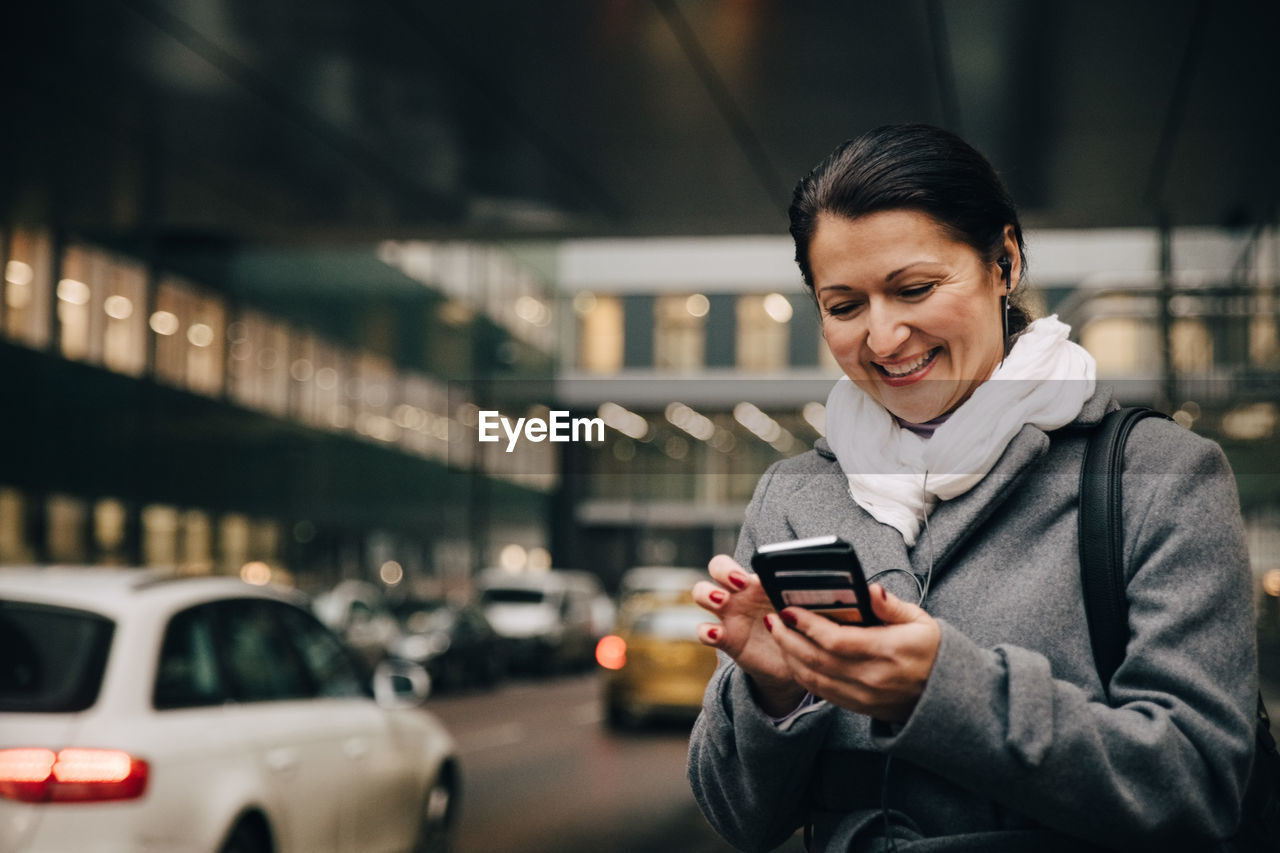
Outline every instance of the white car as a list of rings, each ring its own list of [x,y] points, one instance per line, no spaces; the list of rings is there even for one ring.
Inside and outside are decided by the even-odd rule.
[[[260,853],[339,851],[418,851],[446,849],[460,781],[452,739],[435,718],[418,707],[427,690],[422,670],[381,667],[371,687],[341,642],[307,610],[304,599],[289,590],[254,586],[226,577],[180,578],[139,570],[34,568],[0,570],[0,853],[90,853],[94,851]]]

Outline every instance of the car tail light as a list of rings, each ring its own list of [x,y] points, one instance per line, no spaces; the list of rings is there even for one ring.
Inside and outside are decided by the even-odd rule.
[[[622,669],[626,664],[626,643],[623,638],[615,635],[609,635],[600,639],[596,648],[596,660],[602,667],[612,670]]]
[[[49,749],[0,749],[0,797],[25,802],[95,802],[138,798],[145,792],[148,776],[148,763],[121,751],[115,750],[69,748],[56,752]]]

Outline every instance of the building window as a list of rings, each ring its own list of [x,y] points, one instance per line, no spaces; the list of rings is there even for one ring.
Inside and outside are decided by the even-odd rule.
[[[162,381],[200,393],[215,395],[220,392],[223,382],[223,366],[225,310],[217,297],[204,295],[190,285],[171,278],[162,282],[157,291],[155,309],[147,322],[156,336],[155,376]]]
[[[52,244],[48,234],[16,228],[11,235],[9,256],[5,264],[5,289],[4,334],[11,339],[37,349],[47,346],[50,334],[49,300],[52,272]]]
[[[1182,374],[1203,374],[1212,368],[1214,360],[1214,351],[1212,337],[1204,321],[1198,319],[1180,318],[1174,321],[1170,329],[1170,352],[1175,372]]]
[[[103,270],[103,299],[102,303],[103,323],[101,359],[104,366],[113,371],[136,377],[142,374],[146,365],[147,352],[146,275],[141,265],[114,259]]]
[[[229,355],[229,388],[232,398],[245,406],[280,416],[286,416],[289,405],[289,388],[291,361],[289,357],[290,336],[286,326],[255,312],[245,312],[240,319],[228,327]],[[336,378],[325,376],[334,380],[331,390],[336,386]]]
[[[657,369],[682,371],[697,370],[705,365],[705,324],[710,305],[706,295],[696,293],[691,295],[664,295],[657,298],[655,306],[654,362]]]
[[[1099,377],[1112,378],[1154,373],[1158,371],[1160,350],[1157,331],[1152,323],[1135,318],[1111,316],[1098,318],[1090,321],[1081,330],[1080,344],[1095,358]]]
[[[65,358],[72,360],[88,360],[97,354],[94,347],[96,326],[100,329],[104,315],[101,308],[104,298],[98,280],[103,261],[97,254],[77,246],[71,246],[63,254],[61,277],[55,289],[60,351]]]
[[[738,367],[747,370],[766,372],[775,372],[785,369],[788,364],[789,336],[789,325],[792,315],[792,304],[781,294],[771,293],[766,295],[754,294],[745,295],[738,298],[736,308],[737,329],[736,340],[736,363]]]
[[[615,296],[598,296],[585,291],[574,296],[574,308],[579,318],[578,353],[578,363],[581,369],[594,373],[614,373],[622,370],[624,355],[624,313],[622,300]]]

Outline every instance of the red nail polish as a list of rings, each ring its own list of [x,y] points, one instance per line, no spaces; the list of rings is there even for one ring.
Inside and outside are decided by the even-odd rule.
[[[784,610],[779,613],[779,615],[783,622],[790,626],[795,626],[797,622],[796,616],[788,610]]]
[[[708,595],[711,601],[716,604],[722,604],[726,599],[726,593],[716,590],[718,591],[713,591]]]
[[[735,587],[740,590],[746,589],[748,585],[748,582],[746,578],[740,574],[734,573],[729,576],[729,582]]]
[[[707,632],[708,638],[713,641],[718,641],[720,634],[720,630],[717,628],[710,628]]]
[[[773,628],[771,616],[766,614],[763,618],[764,624],[766,628],[769,632],[772,632]]]
[[[879,594],[883,602],[887,602],[887,589],[882,586],[879,589]]]

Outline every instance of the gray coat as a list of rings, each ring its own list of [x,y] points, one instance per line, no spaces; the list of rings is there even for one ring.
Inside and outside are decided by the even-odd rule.
[[[691,737],[688,771],[694,794],[706,818],[741,850],[769,850],[810,821],[816,850],[878,850],[887,815],[899,851],[1148,849],[1194,850],[1233,831],[1251,758],[1257,682],[1252,587],[1234,478],[1219,447],[1171,422],[1145,418],[1129,437],[1123,474],[1123,521],[1131,639],[1107,700],[1091,654],[1080,581],[1076,504],[1086,429],[1114,406],[1109,391],[1098,391],[1072,425],[1051,434],[1026,425],[986,477],[969,493],[937,505],[917,545],[909,550],[897,531],[874,520],[852,501],[843,473],[826,445],[770,467],[748,508],[735,559],[746,567],[757,544],[835,533],[852,543],[868,575],[894,568],[932,578],[926,608],[941,624],[941,645],[923,695],[906,724],[893,727],[827,704],[780,731],[751,698],[748,678],[725,657],[713,678]],[[914,582],[902,571],[879,578],[896,595],[915,601]]]

